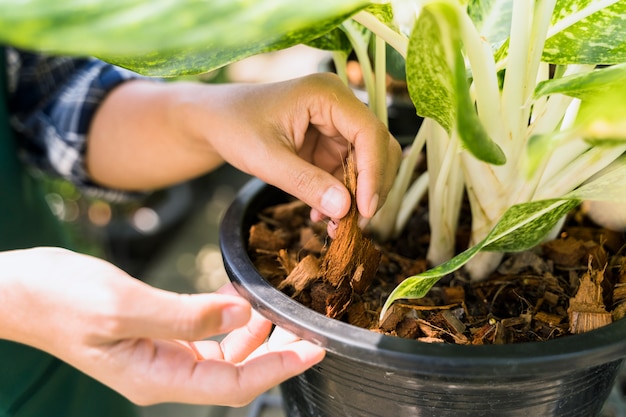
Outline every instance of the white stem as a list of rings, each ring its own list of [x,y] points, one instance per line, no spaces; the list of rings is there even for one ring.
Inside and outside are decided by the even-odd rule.
[[[353,23],[348,21],[342,26],[352,46],[359,63],[361,70],[366,90],[368,95],[370,108],[375,112],[375,104],[377,99],[376,95],[375,80],[374,74],[373,74],[371,61],[368,52],[368,43],[363,41],[360,34],[355,28]]]
[[[594,147],[590,149],[575,160],[571,162],[555,176],[550,179],[546,184],[541,185],[536,194],[535,199],[541,199],[552,198],[562,196],[578,187],[585,181],[592,176],[609,165],[623,154],[626,150],[626,145],[621,145],[610,148],[600,147]]]
[[[403,203],[403,199],[415,171],[416,166],[424,147],[429,130],[429,126],[433,121],[425,118],[407,154],[402,160],[398,174],[395,179],[386,201],[369,223],[370,230],[382,241],[386,241],[393,235],[401,231],[401,229],[394,229],[398,215]]]
[[[455,135],[448,139],[446,131],[434,122],[432,132],[427,141],[427,154],[430,178],[429,191],[429,220],[431,232],[431,239],[427,257],[431,263],[438,264],[451,258],[454,254],[457,221],[461,203],[464,183],[462,173],[458,168],[460,163],[459,140]],[[430,152],[436,148],[441,148],[440,152]],[[435,173],[431,168],[435,167]]]
[[[467,193],[471,209],[472,221],[472,242],[479,242],[493,227],[500,218],[509,205],[512,191],[509,189],[510,183],[501,183],[492,166],[478,161],[470,155],[463,155],[462,162],[463,172],[466,184]]]
[[[418,177],[418,178],[409,188],[406,192],[398,213],[395,225],[395,235],[399,234],[405,227],[415,208],[426,194],[428,190],[429,180],[429,173],[427,171]]]
[[[558,144],[558,151],[545,156],[545,164],[544,168],[541,172],[540,180],[537,184],[545,183],[551,178],[560,175],[559,173],[569,164],[589,149],[590,145],[583,141],[577,140],[573,140],[568,143]],[[580,105],[580,100],[567,97],[570,104],[566,109],[563,116],[559,118],[561,121],[561,131],[565,130],[572,126],[577,116]],[[550,132],[555,131],[556,127],[554,128],[545,132]],[[530,199],[529,195],[526,199]]]
[[[463,266],[468,273],[472,282],[479,282],[487,278],[490,273],[497,269],[502,261],[504,254],[500,252],[479,252]]]
[[[509,45],[508,63],[507,63],[502,95],[502,105],[504,110],[503,121],[507,127],[508,139],[514,144],[519,141],[520,132],[522,124],[521,115],[521,109],[525,102],[523,94],[529,47],[528,40],[530,36],[532,25],[532,11],[534,7],[534,0],[513,1],[513,17],[511,27],[511,33]]]
[[[373,33],[382,38],[387,43],[402,55],[402,57],[406,58],[408,47],[408,38],[404,35],[394,31],[369,12],[361,11],[352,16],[352,19],[366,27]]]
[[[546,133],[553,131],[558,127],[562,120],[563,116],[572,102],[573,98],[568,96],[557,94],[559,95],[553,95],[548,98],[545,105],[540,109],[532,113],[535,119],[528,129],[527,137],[531,137],[532,135]]]
[[[537,0],[532,18],[532,22],[530,30],[531,41],[528,47],[528,53],[526,65],[523,76],[523,81],[521,94],[522,104],[519,114],[519,119],[517,119],[520,136],[513,140],[514,146],[512,150],[514,155],[523,155],[527,145],[528,136],[523,136],[527,131],[532,105],[531,101],[534,88],[536,84],[541,58],[545,43],[546,36],[550,23],[550,18],[554,10],[556,0]],[[519,164],[516,164],[512,167],[519,168]],[[522,157],[517,160],[521,161]]]
[[[545,113],[548,97],[544,96],[534,100],[532,107],[530,119],[531,126],[536,120],[539,115]],[[540,64],[537,79],[537,83],[549,79],[549,64],[541,62]]]
[[[341,51],[332,51],[332,57],[335,67],[335,71],[339,78],[343,81],[345,85],[349,85],[347,73],[347,60],[348,56],[345,52]]]
[[[375,78],[376,98],[376,102],[374,103],[375,113],[382,122],[388,127],[387,95],[387,91],[386,89],[387,85],[386,78],[387,74],[386,67],[386,42],[381,38],[375,35],[375,47],[374,51],[375,57],[375,69],[374,74]]]

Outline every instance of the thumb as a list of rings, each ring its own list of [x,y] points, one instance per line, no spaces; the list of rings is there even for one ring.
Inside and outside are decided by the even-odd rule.
[[[251,307],[248,302],[239,296],[224,294],[179,294],[150,287],[146,285],[141,295],[136,295],[132,298],[121,324],[123,330],[121,337],[145,337],[165,339],[198,340],[219,334],[226,333],[236,328],[244,326],[251,318]]]

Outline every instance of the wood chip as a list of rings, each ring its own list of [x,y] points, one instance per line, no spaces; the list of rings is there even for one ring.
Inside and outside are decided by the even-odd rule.
[[[301,292],[305,290],[314,282],[319,278],[319,261],[314,255],[308,255],[300,261],[287,277],[278,285],[278,289],[282,291],[290,287],[293,291],[293,297],[298,296]]]
[[[260,249],[268,251],[277,251],[283,248],[287,247],[288,242],[281,230],[271,231],[264,222],[253,225],[250,229],[249,244],[250,249]]]
[[[574,334],[583,333],[606,325],[612,322],[612,315],[606,311],[603,301],[602,290],[603,270],[586,272],[580,281],[580,286],[575,296],[570,301],[570,305],[568,311],[570,326],[570,332]]]

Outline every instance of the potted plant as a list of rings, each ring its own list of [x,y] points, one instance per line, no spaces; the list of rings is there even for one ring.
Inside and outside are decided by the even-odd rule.
[[[503,253],[531,248],[558,231],[566,214],[584,200],[622,201],[625,192],[623,101],[626,52],[614,32],[626,5],[622,2],[482,2],[430,1],[410,4],[417,8],[404,23],[390,18],[383,6],[359,12],[341,26],[364,68],[365,82],[373,109],[384,119],[384,84],[375,78],[384,72],[384,39],[405,57],[408,88],[419,115],[426,118],[405,161],[389,199],[372,223],[372,230],[382,239],[398,231],[417,201],[428,192],[432,241],[428,259],[438,267],[404,280],[388,298],[380,316],[397,300],[424,296],[439,279],[464,266],[478,280],[498,265]],[[431,345],[377,334],[320,316],[281,295],[263,279],[246,254],[247,230],[256,212],[281,196],[257,183],[244,189],[227,214],[222,227],[222,247],[228,273],[252,304],[277,324],[330,350],[323,363],[283,385],[289,416],[364,415],[501,415],[583,416],[599,414],[624,353],[623,320],[588,333],[546,342],[499,346]],[[455,232],[463,193],[468,193],[472,216],[472,238],[470,248],[455,256]],[[410,176],[425,143],[429,170],[410,187]],[[373,42],[375,62],[370,68],[366,50]],[[338,68],[346,52],[339,47]]]
[[[588,1],[459,1],[397,2],[394,9],[363,0],[284,2],[220,2],[211,6],[192,0],[178,2],[114,1],[100,2],[31,0],[27,9],[21,0],[9,0],[0,5],[0,39],[21,46],[65,53],[94,55],[145,74],[163,76],[202,72],[249,55],[305,43],[338,51],[336,55],[374,43],[374,71],[365,75],[373,109],[384,119],[384,95],[379,78],[383,73],[385,42],[405,57],[408,87],[419,114],[426,117],[388,202],[372,225],[380,236],[390,235],[409,204],[405,198],[417,200],[429,182],[430,214],[446,213],[446,217],[431,216],[431,232],[435,238],[429,259],[439,267],[404,281],[387,301],[386,310],[397,299],[421,296],[442,276],[469,262],[487,252],[517,250],[539,243],[580,200],[620,200],[624,197],[623,122],[625,57],[620,29],[626,3],[618,0]],[[227,269],[240,291],[256,308],[280,326],[328,348],[326,360],[285,385],[285,397],[306,396],[289,404],[289,415],[316,416],[339,415],[496,415],[589,416],[598,414],[625,353],[626,321],[619,321],[591,332],[547,342],[497,346],[433,345],[377,334],[311,312],[269,285],[257,271],[246,254],[246,232],[257,210],[282,197],[281,193],[254,182],[243,190],[225,217],[222,229],[222,247]],[[443,233],[454,228],[463,189],[469,192],[475,231],[471,248],[454,258],[450,236]],[[408,176],[424,142],[428,148],[429,174],[409,189]],[[150,7],[151,13],[140,29],[130,18],[140,7]],[[474,276],[481,278],[483,263],[473,261]]]

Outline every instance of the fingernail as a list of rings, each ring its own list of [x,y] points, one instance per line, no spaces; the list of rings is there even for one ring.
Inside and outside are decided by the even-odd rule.
[[[375,193],[370,201],[370,203],[368,209],[368,214],[370,218],[375,214],[378,208],[379,198],[379,194]]]
[[[326,191],[322,197],[321,204],[324,211],[327,216],[331,217],[339,217],[341,213],[340,212],[344,202],[344,193],[337,187],[334,186],[326,190]]]

